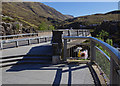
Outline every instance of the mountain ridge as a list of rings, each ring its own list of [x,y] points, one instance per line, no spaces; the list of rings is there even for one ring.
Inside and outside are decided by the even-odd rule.
[[[44,3],[36,2],[3,2],[2,5],[2,11],[3,15],[9,16],[25,24],[29,23],[34,25],[35,26],[40,26],[38,25],[42,22],[46,22],[46,23],[54,25],[54,23],[57,23],[64,20],[70,18],[68,17],[65,15],[64,15],[53,8],[43,4]]]
[[[73,19],[66,19],[65,21],[61,21],[59,24],[58,28],[64,29],[67,28],[71,28],[72,27],[76,29],[81,27],[79,26],[82,25],[88,26],[94,24],[100,24],[104,21],[113,21],[117,20],[118,22],[118,17],[120,13],[120,11],[119,10],[115,10],[115,11],[108,12],[103,14],[101,13],[94,14],[82,16],[71,18]]]

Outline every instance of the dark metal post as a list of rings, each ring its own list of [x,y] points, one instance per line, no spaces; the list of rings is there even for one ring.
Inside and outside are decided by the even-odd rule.
[[[82,36],[84,36],[83,29],[82,30]]]
[[[95,45],[96,43],[94,41],[90,40],[90,46],[91,44],[90,49],[90,56],[91,62],[96,61],[96,50]]]
[[[77,36],[79,36],[79,30],[77,30]]]
[[[16,43],[16,47],[20,46],[19,45],[18,41],[14,42]]]
[[[120,69],[115,62],[111,56],[110,63],[110,85],[113,86],[113,85],[120,86],[120,76],[118,72],[117,73],[117,69],[120,70]]]
[[[68,36],[71,36],[72,33],[69,33],[72,31],[68,30]],[[70,42],[70,39],[67,40]]]
[[[67,53],[67,39],[64,39],[64,61],[66,61],[67,57],[66,59]]]
[[[47,37],[45,37],[45,42],[47,42]]]
[[[40,38],[37,39],[38,43],[40,43]]]
[[[3,49],[3,42],[1,40],[1,49]]]
[[[30,39],[28,39],[28,45],[32,44],[31,43]]]

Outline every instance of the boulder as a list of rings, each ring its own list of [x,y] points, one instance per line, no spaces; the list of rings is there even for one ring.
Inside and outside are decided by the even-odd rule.
[[[9,23],[1,22],[0,25],[1,30],[0,31],[0,35],[11,35],[16,34],[29,33],[36,33],[37,31],[32,27],[24,28],[22,24],[18,22]]]
[[[6,35],[6,33],[4,28],[1,24],[0,26],[0,36]]]

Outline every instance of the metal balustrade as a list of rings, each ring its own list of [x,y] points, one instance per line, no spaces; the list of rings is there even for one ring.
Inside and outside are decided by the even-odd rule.
[[[88,29],[60,29],[57,31],[63,31],[63,36],[88,36],[90,33]]]
[[[37,43],[40,43],[42,38],[44,43],[45,42],[51,41],[51,38],[53,37],[49,37],[45,36],[47,37],[41,37],[27,38],[22,39],[8,40],[1,40],[0,42],[1,46],[0,49],[4,49],[4,44],[15,43],[16,48],[17,47],[21,46],[19,44],[19,42],[23,41],[27,41],[28,43],[27,42],[28,45],[32,44],[31,41],[33,40],[37,40]],[[23,43],[23,45],[24,45],[24,44]]]
[[[35,37],[33,38],[29,38],[17,39],[3,40],[0,41],[0,49],[4,49],[4,44],[6,44],[15,43],[12,45],[16,45],[13,47],[18,47],[19,45],[20,47],[19,42],[23,41],[26,42],[27,40],[27,45],[30,45],[31,44],[31,40],[37,40],[38,43],[40,43],[40,39],[44,39],[46,43],[48,38],[49,38],[49,39],[53,37]],[[80,29],[76,30],[78,29],[74,30],[65,30],[67,29],[61,31],[63,31],[63,36],[67,35],[68,36],[88,36],[90,34],[89,30],[85,29]],[[38,36],[38,33],[30,33],[26,34],[20,34],[14,35],[0,36],[0,39],[14,38],[17,37],[32,36]],[[57,30],[60,31],[60,30],[61,29]],[[68,41],[70,41],[69,39]]]
[[[36,36],[34,35],[38,36],[38,33],[28,33],[26,34],[22,34],[12,35],[0,36],[0,39],[4,39],[9,38],[19,37],[30,36]]]
[[[120,57],[120,52],[116,49],[108,44],[102,41],[97,39],[98,38],[90,37],[86,37],[91,33],[87,30],[83,30],[84,31],[82,32],[81,32],[82,30],[77,30],[73,31],[68,30],[66,31],[62,31],[64,32],[63,36],[64,44],[63,49],[64,47],[63,52],[63,58],[65,62],[67,59],[67,47],[68,49],[67,45],[86,45],[90,46],[90,53],[89,51],[90,55],[89,58],[91,63],[97,63],[103,71],[104,72],[103,68],[100,66],[103,66],[99,64],[101,58],[102,60],[102,61],[106,61],[103,59],[107,59],[108,63],[110,67],[110,68],[107,69],[108,66],[106,65],[104,65],[104,67],[106,67],[107,71],[108,69],[110,73],[108,75],[110,76],[109,80],[110,78],[110,84],[120,84]],[[32,44],[32,40],[36,40],[38,42],[36,43],[41,43],[41,39],[42,39],[44,43],[45,42],[50,41],[52,37],[36,37],[32,38],[26,38],[22,39],[6,40],[1,40],[0,45],[1,43],[1,49],[4,49],[4,45],[8,43],[8,44],[13,43],[14,43],[16,47],[19,47],[20,45],[19,43],[22,41],[26,41],[28,45]],[[62,54],[58,52],[62,52],[61,51],[56,49],[58,49],[58,43],[53,43],[54,52],[53,55],[54,56],[58,56]],[[72,44],[72,41],[77,40],[82,40],[80,39],[84,40],[88,40],[91,42],[89,43],[79,43],[79,42]],[[110,57],[105,54],[102,50],[97,47],[96,48],[96,44],[98,44],[110,54]],[[83,32],[84,32],[86,33],[84,34]],[[70,41],[67,40],[72,40]],[[99,56],[101,57],[100,59]],[[107,73],[106,71],[105,74]],[[52,57],[54,58],[56,57]]]
[[[110,84],[120,84],[119,80],[120,82],[120,52],[116,49],[108,44],[102,41],[97,39],[98,38],[90,37],[86,37],[72,36],[65,36],[63,37],[64,41],[64,61],[67,61],[67,44],[68,44],[67,40],[70,39],[78,39],[89,40],[90,42],[90,59],[92,63],[97,63],[96,58],[97,60],[96,54],[96,50],[98,50],[108,59],[108,63],[110,60],[110,71],[109,69],[110,73]],[[110,54],[110,59],[103,51],[96,47],[96,44],[98,44]]]

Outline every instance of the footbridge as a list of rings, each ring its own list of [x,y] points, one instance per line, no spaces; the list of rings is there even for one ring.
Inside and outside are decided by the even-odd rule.
[[[91,36],[91,35],[88,29],[68,30],[70,29],[64,30],[61,29],[59,30],[52,31],[51,35],[41,35],[37,33],[33,34],[34,35],[28,34],[30,35],[29,37],[27,33],[27,37],[22,35],[18,35],[21,37],[14,36],[16,35],[12,36],[7,37],[7,36],[1,37],[0,46],[0,55],[1,53],[0,60],[0,82],[2,86],[28,86],[51,85],[55,86],[66,85],[96,85],[94,86],[111,85],[120,86],[120,52],[116,49],[108,44]],[[81,47],[83,51],[87,49],[87,59],[81,59],[78,55],[77,49],[79,48]]]

